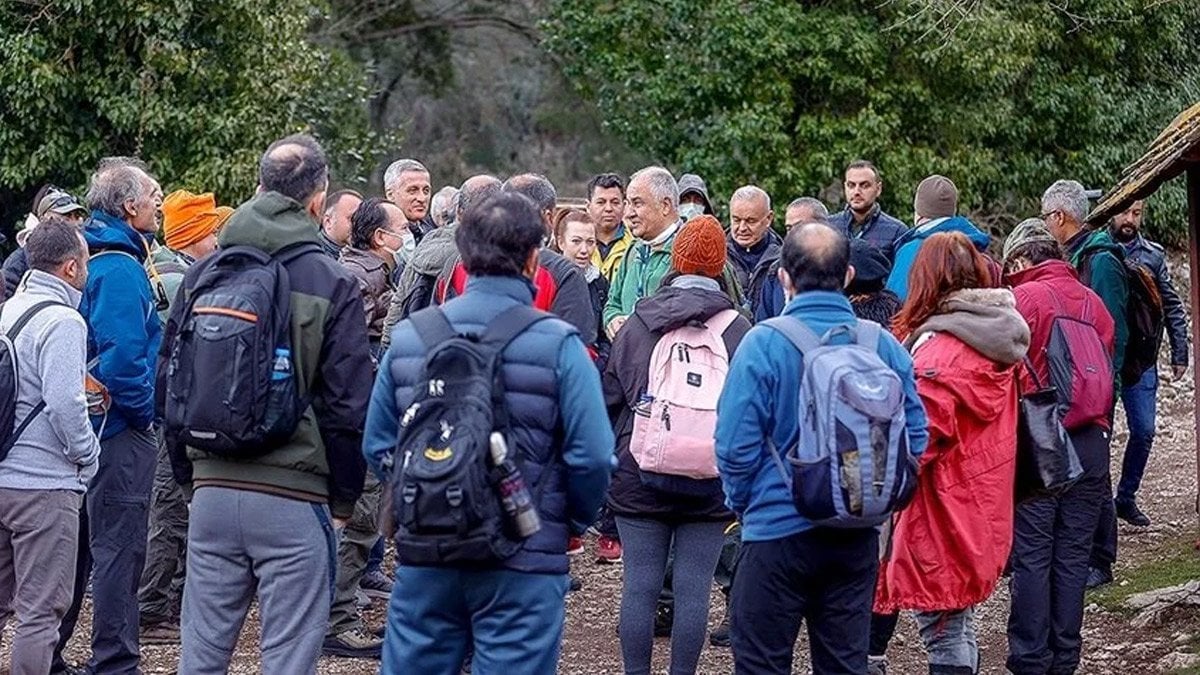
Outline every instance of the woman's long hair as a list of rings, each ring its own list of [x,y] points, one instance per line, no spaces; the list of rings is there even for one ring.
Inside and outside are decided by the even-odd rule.
[[[893,325],[893,333],[902,341],[906,339],[929,318],[938,313],[941,304],[949,294],[962,289],[993,287],[995,282],[986,258],[978,252],[972,242],[963,233],[951,232],[934,234],[921,245],[909,271],[907,298]]]

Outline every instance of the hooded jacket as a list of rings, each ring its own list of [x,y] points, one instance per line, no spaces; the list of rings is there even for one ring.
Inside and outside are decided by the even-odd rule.
[[[339,261],[358,281],[369,340],[373,343],[380,341],[383,333],[383,327],[391,302],[393,291],[391,281],[391,268],[387,263],[368,251],[364,251],[349,246],[341,251]]]
[[[887,289],[895,293],[902,302],[906,300],[907,294],[908,277],[920,247],[926,239],[935,234],[949,232],[960,232],[967,236],[980,252],[985,252],[990,242],[990,236],[980,230],[967,219],[961,216],[932,220],[908,231],[896,241],[894,263],[886,285]]]
[[[1124,265],[1125,249],[1113,240],[1106,230],[1091,231],[1083,230],[1065,244],[1067,258],[1078,271],[1080,280],[1099,296],[1113,320],[1115,329],[1113,366],[1118,378],[1123,366],[1125,351],[1128,340],[1128,327],[1126,319],[1126,305],[1129,297],[1128,284]]]
[[[432,303],[436,280],[441,274],[448,273],[459,257],[455,237],[457,228],[453,225],[431,231],[418,243],[402,273],[396,288],[392,295],[381,332],[381,343],[385,349],[390,344],[391,334],[395,326],[414,312]]]
[[[251,460],[229,460],[169,442],[169,447],[175,478],[189,497],[194,487],[217,486],[280,495],[299,500],[330,505],[334,517],[348,518],[362,489],[366,465],[361,453],[362,432],[373,374],[359,285],[352,275],[320,250],[316,225],[298,202],[273,191],[263,192],[237,208],[223,228],[219,240],[221,247],[248,246],[273,254],[289,246],[308,245],[312,250],[286,263],[291,285],[291,330],[293,363],[301,395],[312,397],[289,443]],[[164,411],[167,362],[185,303],[177,303],[167,326],[167,339],[159,356],[159,411]],[[181,292],[186,296],[216,256],[210,256],[187,270]]]
[[[663,492],[643,484],[637,464],[629,450],[634,420],[633,410],[649,385],[649,369],[653,351],[664,334],[693,322],[702,323],[721,311],[734,308],[732,300],[721,292],[713,280],[694,276],[679,276],[670,284],[637,303],[635,310],[613,344],[611,357],[603,378],[605,400],[616,435],[618,467],[613,477],[608,502],[609,508],[617,515],[665,520],[671,522],[712,521],[731,521],[732,515],[725,505],[719,479],[712,479],[709,495],[686,496]],[[738,316],[722,336],[731,358],[751,325],[744,317]]]
[[[929,445],[921,460],[918,486],[912,502],[895,519],[889,553],[881,563],[875,606],[877,612],[890,613],[903,609],[926,611],[961,610],[989,598],[1007,562],[1012,541],[1017,434],[1017,381],[1015,366],[1026,354],[1030,330],[1016,309],[1013,293],[1003,289],[971,289],[951,294],[934,315],[905,341],[913,353],[918,390],[929,420]]]
[[[618,269],[610,288],[609,298],[603,313],[603,329],[616,318],[632,314],[636,302],[657,290],[670,268],[670,263],[674,242],[682,223],[677,223],[675,232],[669,235],[660,245],[654,246],[644,240],[637,240],[629,249]]]
[[[598,268],[601,274],[610,285],[613,281],[619,267],[629,249],[633,246],[636,240],[630,228],[623,223],[618,226],[617,232],[619,236],[607,245],[599,243],[592,254],[592,264]],[[607,248],[607,252],[602,252],[602,248]]]
[[[88,356],[98,361],[90,373],[106,387],[111,398],[111,407],[105,417],[92,417],[93,428],[103,430],[101,441],[113,437],[130,427],[140,430],[150,429],[155,417],[155,359],[162,337],[162,325],[156,310],[156,299],[143,265],[147,255],[148,245],[144,237],[123,220],[95,210],[83,231],[91,254],[87,284],[80,305],[80,312],[88,323]]]

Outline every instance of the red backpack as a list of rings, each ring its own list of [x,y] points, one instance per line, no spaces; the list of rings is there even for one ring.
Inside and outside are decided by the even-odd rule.
[[[1057,391],[1059,403],[1063,410],[1063,425],[1069,432],[1099,421],[1107,428],[1114,401],[1114,374],[1111,358],[1091,318],[1094,304],[1090,298],[1085,299],[1083,317],[1077,318],[1067,315],[1061,301],[1050,286],[1046,285],[1049,296],[1055,304],[1057,313],[1051,324],[1050,338],[1045,349],[1050,381]]]

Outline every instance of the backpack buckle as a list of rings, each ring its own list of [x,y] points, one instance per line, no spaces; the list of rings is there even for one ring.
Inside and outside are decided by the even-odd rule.
[[[415,503],[417,496],[417,489],[416,485],[410,484],[404,486],[402,492],[402,499],[405,504],[411,504]]]
[[[463,499],[463,489],[457,484],[452,484],[446,488],[446,495],[449,505],[454,508],[461,506]]]

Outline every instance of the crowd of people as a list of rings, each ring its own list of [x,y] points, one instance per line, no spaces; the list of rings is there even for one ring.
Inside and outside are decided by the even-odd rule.
[[[884,674],[899,612],[913,612],[932,674],[973,674],[981,669],[973,611],[1009,577],[1008,670],[1019,675],[1074,673],[1080,664],[1084,590],[1111,582],[1119,518],[1139,528],[1151,524],[1136,500],[1154,438],[1159,346],[1168,335],[1173,378],[1187,369],[1187,323],[1161,248],[1142,234],[1142,201],[1099,228],[1087,226],[1088,196],[1080,182],[1059,179],[1041,195],[1041,212],[998,241],[961,213],[955,182],[934,174],[915,187],[912,226],[882,210],[883,174],[865,159],[847,165],[840,212],[807,195],[788,201],[779,227],[771,194],[751,184],[732,192],[724,224],[702,178],[655,167],[592,178],[582,207],[564,206],[544,175],[478,176],[434,192],[429,170],[413,158],[389,165],[381,199],[331,187],[327,157],[314,138],[298,134],[274,142],[260,158],[258,192],[234,209],[184,188],[165,195],[149,164],[127,156],[101,160],[82,201],[54,185],[39,190],[0,279],[0,405],[0,625],[15,617],[10,668],[13,675],[139,673],[141,644],[180,644],[179,673],[226,673],[252,601],[257,601],[264,673],[315,673],[320,655],[380,659],[383,673],[556,673],[568,593],[579,587],[568,562],[595,536],[595,563],[623,566],[618,636],[625,674],[649,674],[656,637],[670,636],[670,673],[695,673],[705,642],[731,650],[737,673],[791,673],[798,632],[806,626],[814,674]],[[88,593],[93,603],[90,660],[75,666],[62,658]],[[1109,468],[1116,402],[1122,401],[1130,430],[1115,498]],[[388,601],[386,626],[367,626],[360,611],[376,598]],[[718,629],[708,632],[714,583],[726,599]]]

